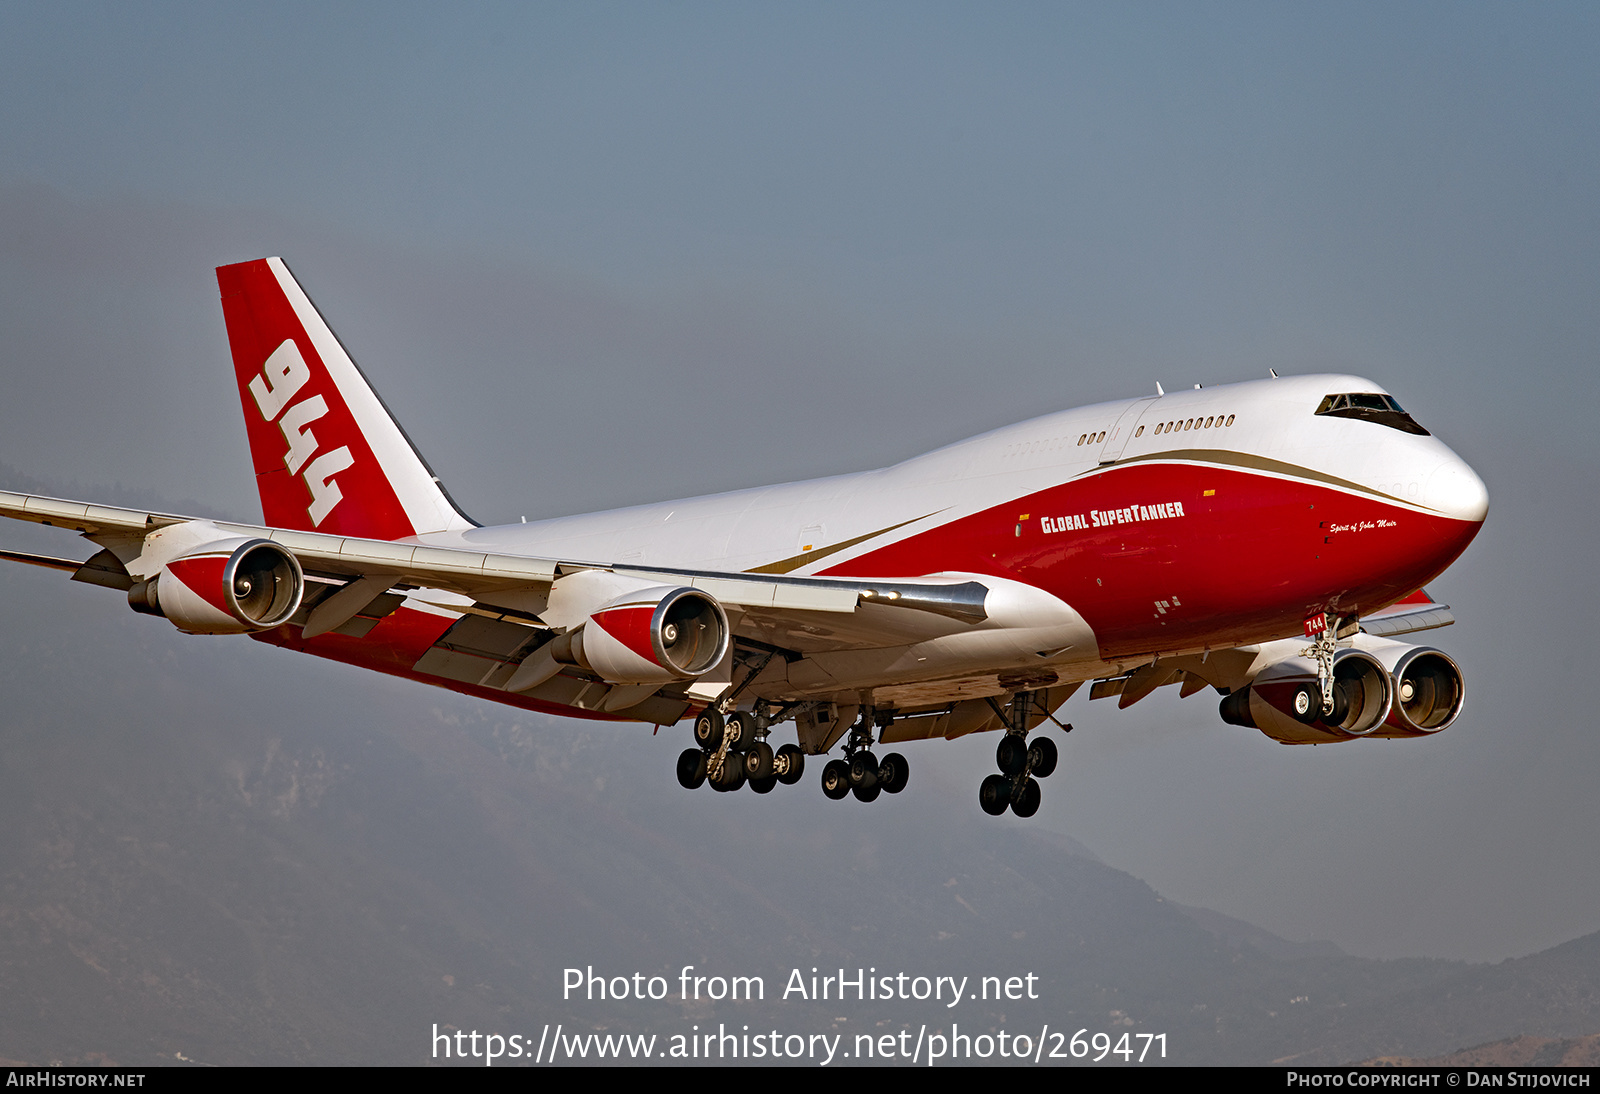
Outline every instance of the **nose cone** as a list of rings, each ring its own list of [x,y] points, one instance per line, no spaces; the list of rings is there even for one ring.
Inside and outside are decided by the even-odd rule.
[[[1445,515],[1459,520],[1480,523],[1485,519],[1488,505],[1487,489],[1484,483],[1472,469],[1453,454],[1436,468],[1427,481],[1423,500],[1425,505]]]

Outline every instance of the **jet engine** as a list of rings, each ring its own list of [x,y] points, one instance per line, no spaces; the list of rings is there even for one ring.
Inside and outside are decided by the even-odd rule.
[[[127,596],[134,611],[166,617],[184,632],[199,634],[234,634],[271,629],[284,623],[299,609],[304,589],[303,573],[294,555],[276,543],[260,539],[231,538],[210,542],[166,561],[154,575],[131,586]]]
[[[1458,718],[1463,706],[1464,686],[1462,673],[1454,661],[1438,649],[1362,635],[1357,639],[1361,647],[1379,660],[1391,675],[1394,694],[1390,710],[1383,723],[1371,736],[1393,738],[1426,736],[1449,727]]]
[[[1248,686],[1234,691],[1222,699],[1220,713],[1224,722],[1258,729],[1271,738],[1287,744],[1329,743],[1377,734],[1392,710],[1394,690],[1390,674],[1380,659],[1363,649],[1347,648],[1339,650],[1334,659],[1334,710],[1325,716],[1315,662],[1296,655],[1272,663],[1256,673]]]
[[[710,594],[688,587],[650,586],[619,595],[589,612],[583,621],[552,641],[547,648],[556,662],[576,665],[613,684],[658,684],[696,678],[716,667],[727,654],[731,631],[724,610]]]

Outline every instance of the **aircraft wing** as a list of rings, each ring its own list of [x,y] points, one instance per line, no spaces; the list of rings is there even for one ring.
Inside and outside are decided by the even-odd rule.
[[[1361,618],[1360,625],[1363,632],[1377,636],[1388,637],[1451,625],[1456,620],[1449,606],[1434,601],[1424,588],[1419,590],[1390,606]]]
[[[0,491],[0,515],[41,524],[67,528],[87,534],[121,534],[144,533],[166,525],[188,521],[190,517],[95,505],[74,501]]]
[[[224,536],[269,540],[292,552],[308,576],[352,588],[352,596],[307,629],[319,634],[345,623],[374,598],[398,586],[437,589],[462,595],[481,605],[527,615],[528,594],[549,589],[560,576],[592,569],[701,590],[727,607],[761,616],[794,611],[854,614],[864,604],[890,609],[877,624],[853,628],[847,641],[822,643],[829,647],[904,641],[924,629],[934,618],[968,625],[984,622],[987,587],[975,580],[946,581],[833,579],[613,565],[589,561],[531,557],[286,529],[223,521],[205,521]],[[0,515],[78,531],[105,547],[120,539],[131,546],[115,554],[126,563],[139,556],[130,544],[152,532],[197,518],[0,491]],[[14,560],[66,568],[70,561],[10,553]],[[910,623],[911,613],[921,617],[922,625]],[[894,625],[896,617],[905,618],[908,625]]]

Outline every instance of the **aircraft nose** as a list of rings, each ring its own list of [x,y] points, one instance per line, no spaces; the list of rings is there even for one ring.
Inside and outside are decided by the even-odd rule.
[[[1424,504],[1437,511],[1459,520],[1481,523],[1486,516],[1488,504],[1487,489],[1480,477],[1460,459],[1452,457],[1439,465],[1428,479],[1424,494]]]

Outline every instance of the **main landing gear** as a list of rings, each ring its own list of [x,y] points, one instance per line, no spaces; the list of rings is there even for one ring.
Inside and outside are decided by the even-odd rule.
[[[796,745],[786,744],[774,751],[766,740],[768,730],[763,716],[747,711],[737,711],[726,718],[714,708],[706,708],[695,721],[693,731],[697,746],[681,753],[677,762],[677,779],[685,789],[695,789],[708,782],[716,792],[731,792],[746,784],[757,793],[768,794],[780,783],[791,786],[803,776],[804,755]]]
[[[852,728],[844,746],[845,758],[831,760],[825,765],[821,782],[825,796],[835,801],[852,794],[861,802],[871,802],[884,792],[897,795],[906,787],[909,776],[909,768],[905,757],[898,753],[890,753],[880,762],[870,750],[874,722],[872,709],[864,706],[859,720]]]
[[[1020,818],[1032,817],[1038,810],[1042,796],[1037,779],[1047,778],[1058,764],[1058,751],[1053,741],[1042,736],[1029,743],[1027,739],[1027,719],[1033,701],[1031,692],[1016,693],[1008,713],[1009,728],[997,745],[996,758],[999,773],[990,775],[983,780],[979,792],[980,807],[989,815],[997,816],[1009,809]]]

